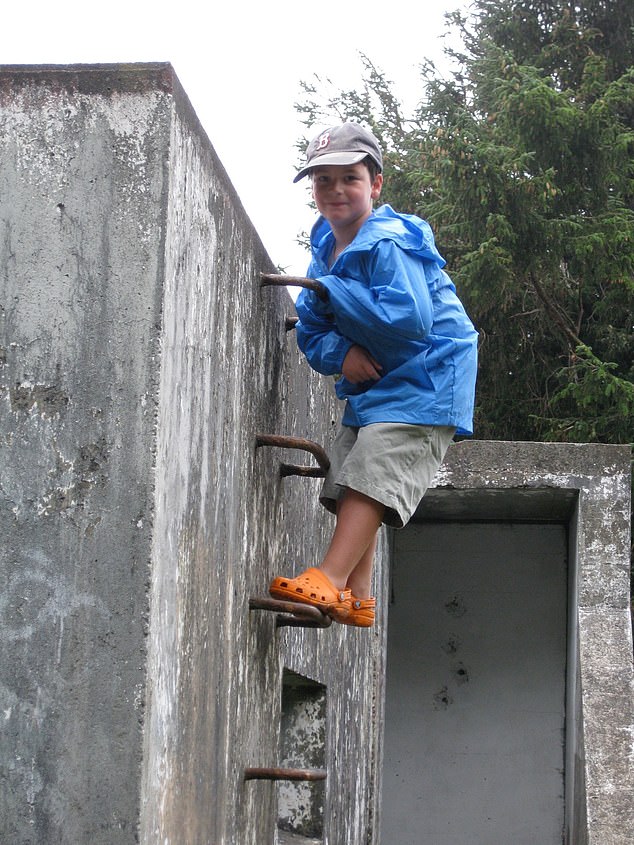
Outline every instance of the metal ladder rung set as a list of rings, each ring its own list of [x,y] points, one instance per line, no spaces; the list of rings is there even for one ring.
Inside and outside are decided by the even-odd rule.
[[[297,627],[327,628],[332,624],[332,619],[316,607],[297,602],[280,600],[266,597],[250,597],[248,609],[273,611],[277,613],[276,627],[292,626]],[[292,475],[317,478],[326,476],[330,463],[324,448],[318,444],[307,439],[290,436],[262,434],[257,434],[256,439],[256,447],[267,446],[307,451],[316,458],[318,466],[307,466],[284,463],[280,464],[280,477],[286,477]]]
[[[276,627],[326,628],[331,626],[332,619],[315,607],[297,602],[279,600],[266,596],[257,596],[249,598],[249,611],[262,610],[276,613]],[[326,452],[318,443],[302,438],[281,435],[260,434],[256,435],[256,447],[270,446],[286,449],[297,449],[308,452],[314,456],[318,466],[308,466],[285,463],[280,464],[280,477],[286,477],[292,475],[315,478],[325,477],[330,465]],[[296,769],[277,767],[246,767],[243,780],[256,780],[310,782],[326,780],[327,772],[321,769]],[[282,286],[297,285],[315,290],[322,300],[327,298],[326,289],[318,281],[296,277],[261,273],[261,286]],[[286,330],[294,329],[297,319],[286,318]]]

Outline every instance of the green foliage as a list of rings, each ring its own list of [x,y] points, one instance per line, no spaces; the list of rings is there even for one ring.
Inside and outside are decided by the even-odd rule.
[[[578,442],[634,442],[634,385],[631,380],[624,379],[616,375],[617,364],[600,361],[588,346],[583,345],[578,347],[568,366],[558,373],[558,386],[551,400],[551,407],[557,410],[559,415],[555,422],[555,432],[566,431],[567,439]]]
[[[631,442],[634,405],[634,67],[634,3],[622,1],[594,0],[575,7],[568,3],[507,0],[476,0],[470,20],[454,12],[448,22],[462,31],[463,51],[451,53],[458,69],[447,79],[430,66],[423,66],[421,100],[414,114],[405,118],[390,81],[366,58],[362,57],[365,83],[361,90],[342,92],[319,80],[304,89],[305,101],[298,108],[307,124],[351,118],[371,126],[386,151],[384,200],[401,210],[419,214],[431,222],[453,278],[482,337],[475,431],[479,438]]]

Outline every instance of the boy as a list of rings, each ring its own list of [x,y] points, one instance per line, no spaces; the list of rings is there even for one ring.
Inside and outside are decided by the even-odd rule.
[[[321,301],[313,291],[302,290],[297,301],[297,343],[312,367],[324,375],[342,374],[336,385],[337,396],[346,402],[341,428],[332,449],[330,468],[319,501],[338,517],[329,548],[319,567],[311,567],[295,578],[275,577],[268,590],[273,597],[314,605],[343,624],[368,627],[374,623],[375,600],[371,595],[371,579],[377,535],[381,523],[402,528],[412,515],[434,476],[455,433],[471,434],[477,359],[477,334],[442,267],[446,264],[436,249],[429,224],[417,217],[395,213],[388,204],[373,211],[373,201],[379,198],[383,182],[381,149],[374,135],[350,121],[320,133],[308,146],[306,162],[293,181],[309,176],[319,217],[311,233],[312,260],[307,275],[320,281],[328,291],[328,302]]]

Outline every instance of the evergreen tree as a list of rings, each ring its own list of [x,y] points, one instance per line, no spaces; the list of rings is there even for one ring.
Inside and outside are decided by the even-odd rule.
[[[364,57],[365,85],[361,92],[330,92],[321,84],[305,87],[306,100],[299,108],[308,124],[350,117],[370,125],[386,150],[386,185],[383,198],[398,208],[430,219],[452,275],[481,335],[481,362],[477,396],[476,433],[479,438],[624,442],[634,440],[634,132],[633,3],[596,0],[578,5],[562,2],[518,2],[514,0],[477,0],[472,18],[453,13],[448,22],[462,31],[464,51],[452,53],[458,67],[450,79],[440,78],[433,67],[424,67],[421,106],[406,120],[389,81]]]

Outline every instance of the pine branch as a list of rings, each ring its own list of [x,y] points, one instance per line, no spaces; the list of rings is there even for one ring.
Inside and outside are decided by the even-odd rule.
[[[533,273],[529,273],[529,279],[537,295],[544,305],[548,314],[549,314],[555,323],[559,326],[571,347],[569,351],[572,353],[578,346],[583,345],[583,342],[568,324],[566,320],[559,309],[546,293],[544,289]]]

